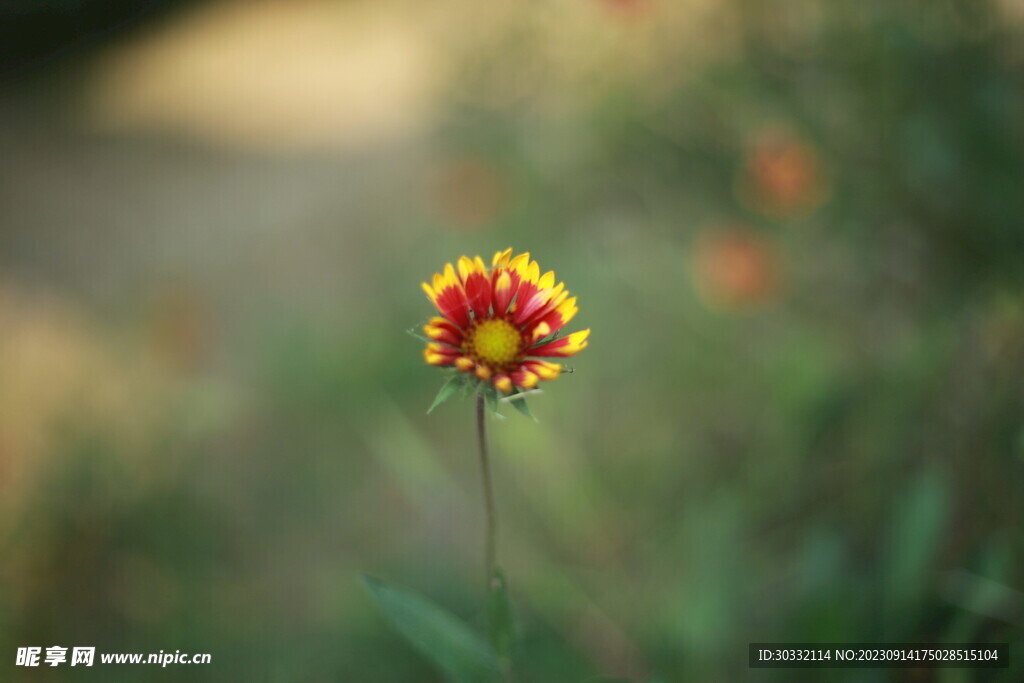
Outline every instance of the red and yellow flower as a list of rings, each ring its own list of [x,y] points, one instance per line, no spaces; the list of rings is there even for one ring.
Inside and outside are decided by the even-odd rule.
[[[442,273],[436,273],[431,283],[423,282],[422,287],[441,315],[430,319],[423,329],[430,340],[422,354],[429,365],[453,366],[460,371],[474,374],[480,381],[489,382],[504,393],[535,388],[540,380],[553,380],[561,374],[563,365],[546,359],[570,357],[587,347],[590,329],[575,332],[565,337],[554,337],[577,313],[576,297],[570,297],[563,283],[556,284],[553,270],[541,275],[539,265],[526,253],[514,255],[511,248],[495,253],[489,269],[479,255],[472,259],[462,255],[456,265],[446,264]]]

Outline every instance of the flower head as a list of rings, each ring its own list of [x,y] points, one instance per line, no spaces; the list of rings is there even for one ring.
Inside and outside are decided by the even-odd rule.
[[[559,331],[577,314],[576,297],[570,297],[563,283],[556,284],[553,270],[541,275],[539,265],[526,253],[514,255],[511,248],[495,253],[489,269],[479,255],[472,259],[462,255],[455,266],[446,263],[442,273],[435,274],[431,283],[424,282],[422,287],[441,315],[430,320],[423,330],[431,340],[423,351],[427,364],[454,367],[461,372],[470,373],[504,393],[535,388],[540,380],[554,380],[562,371],[562,365],[546,359],[572,356],[586,347],[589,329],[558,338]]]

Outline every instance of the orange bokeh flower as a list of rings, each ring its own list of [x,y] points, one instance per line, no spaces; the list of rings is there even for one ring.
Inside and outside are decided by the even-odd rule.
[[[653,0],[601,0],[601,4],[610,12],[622,19],[635,19],[649,13],[653,6]]]
[[[453,367],[462,372],[472,372],[481,382],[488,382],[503,393],[535,388],[540,380],[553,380],[562,373],[562,365],[546,359],[572,356],[587,347],[589,329],[558,338],[559,331],[577,314],[576,296],[571,298],[563,283],[556,284],[553,270],[541,275],[539,265],[526,253],[514,255],[511,248],[495,253],[489,269],[480,256],[471,259],[463,255],[455,266],[447,263],[442,272],[435,274],[431,283],[423,282],[423,289],[442,315],[431,319],[422,329],[430,339],[422,354],[428,364]]]
[[[767,302],[777,293],[779,279],[778,266],[775,252],[765,240],[750,232],[739,229],[707,234],[698,239],[694,252],[694,276],[698,290],[707,303],[713,306],[732,309],[752,307]]]
[[[786,217],[809,212],[819,207],[827,198],[827,183],[817,152],[814,147],[783,130],[769,129],[756,135],[749,147],[746,157],[744,170],[737,185],[737,191],[744,202],[763,214],[771,216]]]

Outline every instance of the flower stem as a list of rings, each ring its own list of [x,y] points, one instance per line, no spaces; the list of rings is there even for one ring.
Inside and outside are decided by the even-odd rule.
[[[480,462],[484,495],[486,521],[485,542],[485,550],[486,586],[489,591],[495,577],[496,565],[496,541],[497,529],[493,490],[485,428],[485,398],[482,392],[476,394],[476,419]]]

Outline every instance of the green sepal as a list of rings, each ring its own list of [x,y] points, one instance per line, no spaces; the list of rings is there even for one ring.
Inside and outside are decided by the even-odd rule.
[[[541,389],[534,389],[526,391],[517,389],[516,393],[510,395],[502,398],[501,402],[510,404],[518,411],[538,423],[538,421],[530,409],[527,403],[526,396],[543,393]]]
[[[499,397],[496,389],[491,382],[479,382],[479,391],[483,394],[487,409],[496,417],[500,419],[506,418],[498,410]]]
[[[525,398],[509,401],[510,404],[518,411],[536,422],[538,421],[531,411]]]
[[[454,396],[465,383],[465,374],[459,373],[451,376],[444,385],[442,385],[434,399],[434,400],[427,412],[428,415],[436,408]]]
[[[479,380],[469,372],[464,375],[465,379],[462,384],[462,388],[460,394],[460,398],[464,399],[476,393],[479,387]]]

